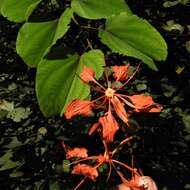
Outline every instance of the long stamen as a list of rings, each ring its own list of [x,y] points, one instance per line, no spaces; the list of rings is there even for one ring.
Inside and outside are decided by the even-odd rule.
[[[91,101],[90,103],[93,103],[103,98],[105,98],[105,95],[99,97],[98,98]]]
[[[129,137],[125,139],[112,151],[111,156],[112,158],[116,152],[117,152],[120,147],[124,145],[131,140],[135,138],[135,136],[130,136],[132,137]]]
[[[100,156],[90,156],[92,157],[88,157],[83,159],[78,160],[68,164],[69,165],[71,165],[79,163],[83,161],[91,160],[96,159],[100,158],[98,157]]]
[[[133,73],[123,85],[122,85],[117,89],[115,90],[117,91],[121,89],[127,84],[128,84],[131,79],[135,76],[138,71],[141,64],[139,64],[136,69]]]
[[[128,180],[125,178],[121,172],[119,172],[113,162],[111,162],[113,167],[121,179],[124,184],[128,185]]]
[[[124,103],[130,107],[134,108],[138,108],[137,107],[122,97],[123,96],[125,95],[119,94],[115,94],[117,97],[121,99]]]
[[[106,181],[107,183],[111,175],[112,171],[112,165],[109,161],[109,171]]]
[[[131,167],[119,161],[112,159],[112,162],[114,162],[124,167],[132,172],[133,172],[137,175],[140,176],[136,170],[137,169],[134,169]]]
[[[87,178],[88,177],[84,177],[73,190],[77,190],[85,181]]]
[[[107,88],[109,88],[109,81],[108,76],[107,69],[106,67],[104,72],[107,84]]]

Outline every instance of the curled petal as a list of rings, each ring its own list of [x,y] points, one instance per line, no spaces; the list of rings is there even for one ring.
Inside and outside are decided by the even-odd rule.
[[[93,69],[89,67],[85,66],[84,65],[82,72],[80,74],[80,78],[86,83],[91,82],[89,81],[94,81],[94,77],[95,73]]]
[[[148,112],[159,112],[161,111],[161,107],[160,105],[155,103],[152,98],[151,96],[146,96],[143,94],[138,95],[128,96],[128,97],[132,102],[135,106],[136,107],[135,110],[137,112],[141,112],[143,111]]]
[[[121,184],[117,186],[119,190],[128,190],[129,188],[135,190],[158,190],[158,189],[155,182],[154,181],[151,177],[147,176],[139,176],[135,175],[131,180],[126,183]]]
[[[98,122],[94,123],[91,127],[88,132],[89,135],[93,135],[95,131],[99,128],[100,124],[101,123]]]
[[[88,156],[87,152],[89,151],[85,148],[76,148],[78,147],[75,148],[71,150],[67,151],[66,156],[67,160],[68,159],[75,157],[82,158],[87,158]]]
[[[87,116],[91,115],[92,113],[92,103],[90,101],[86,100],[76,100],[78,99],[74,100],[67,106],[66,112],[65,110],[65,115],[66,119],[70,119],[74,116],[80,115]]]
[[[98,176],[98,172],[96,168],[85,164],[80,164],[76,165],[72,171],[72,174],[83,175],[86,177],[90,178],[91,180],[95,181],[95,180]]]
[[[127,124],[129,127],[128,120],[129,122],[128,118],[128,114],[127,114],[123,104],[115,95],[111,100],[111,102],[113,106],[115,111],[119,118],[123,120],[123,122]]]
[[[127,65],[121,66],[113,66],[113,75],[116,81],[123,81],[127,79],[128,77],[128,71],[130,66],[128,63]]]
[[[119,126],[117,122],[110,111],[108,112],[103,116],[99,118],[99,122],[102,126],[103,130],[103,136],[104,140],[108,143],[113,142],[114,136],[117,131],[119,128]]]

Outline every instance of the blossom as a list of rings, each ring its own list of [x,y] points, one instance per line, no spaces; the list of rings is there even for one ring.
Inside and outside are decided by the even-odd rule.
[[[80,100],[76,99],[76,100],[71,101],[69,105],[68,105],[66,109],[65,114],[66,119],[70,119],[74,116],[78,115],[82,115],[87,116],[91,115],[92,111],[92,105],[91,101],[85,100]]]
[[[89,135],[92,135],[97,129],[101,129],[104,140],[108,143],[112,142],[115,134],[119,128],[119,126],[116,120],[113,115],[114,111],[118,117],[129,127],[129,117],[132,111],[139,112],[161,112],[161,106],[153,101],[152,96],[145,96],[144,94],[134,95],[130,96],[119,92],[124,88],[134,76],[137,72],[139,68],[139,65],[135,72],[129,77],[127,73],[129,66],[129,64],[125,66],[117,66],[113,67],[113,75],[116,80],[116,82],[120,80],[127,80],[120,86],[116,88],[113,81],[112,84],[109,80],[109,76],[106,75],[107,86],[106,87],[100,84],[94,77],[94,73],[93,69],[86,66],[85,65],[80,75],[81,79],[86,83],[91,81],[94,86],[93,90],[97,91],[97,95],[102,94],[97,98],[91,101],[85,100],[75,100],[70,103],[66,110],[65,114],[66,118],[70,118],[76,115],[88,116],[92,113],[92,109],[103,109],[104,113],[95,124],[91,127],[89,131]],[[102,128],[99,127],[102,126]]]
[[[85,148],[79,148],[77,147],[73,149],[67,151],[66,156],[67,160],[68,159],[75,157],[82,158],[87,158],[88,156],[87,152],[89,151]]]
[[[121,66],[113,66],[113,75],[116,81],[123,81],[127,79],[128,77],[128,71],[130,66],[128,63],[127,65]]]
[[[75,166],[74,167],[72,171],[72,174],[84,175],[84,176],[89,178],[94,181],[95,181],[95,180],[98,176],[98,172],[96,168],[86,164],[79,164]]]

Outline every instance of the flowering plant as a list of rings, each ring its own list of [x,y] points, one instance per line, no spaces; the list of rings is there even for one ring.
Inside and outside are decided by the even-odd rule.
[[[110,149],[110,144],[114,142],[114,137],[120,126],[116,118],[120,118],[127,127],[132,128],[129,119],[132,112],[161,112],[161,106],[153,101],[152,97],[143,94],[127,95],[120,92],[133,78],[139,70],[140,64],[130,77],[128,73],[130,66],[129,64],[124,66],[113,66],[112,71],[115,82],[110,82],[111,75],[108,74],[108,68],[105,69],[105,86],[99,83],[95,78],[93,69],[85,66],[79,76],[82,81],[88,85],[92,84],[92,90],[96,91],[99,96],[95,99],[91,100],[81,100],[77,99],[70,102],[65,112],[65,118],[70,119],[77,115],[90,116],[93,109],[102,109],[103,113],[98,120],[89,130],[88,134],[91,135],[98,131],[104,146],[104,153],[96,156],[87,156],[88,149],[77,147],[73,149],[68,149],[66,145],[63,144],[66,154],[66,159],[78,158],[69,165],[74,165],[72,172],[72,174],[76,174],[86,176],[74,189],[75,190],[79,188],[86,179],[90,179],[95,181],[98,176],[98,168],[102,166],[105,163],[109,164],[109,171],[107,179],[109,179],[113,168],[119,176],[122,182],[122,184],[118,186],[119,189],[148,190],[157,190],[157,187],[155,183],[150,177],[141,175],[136,168],[132,167],[113,158],[121,146],[136,138],[136,136],[130,136],[126,133],[126,138],[120,142],[120,144],[113,150]],[[128,170],[132,175],[131,179],[126,179],[121,171],[117,169],[116,164]],[[91,165],[82,162],[89,162],[89,160],[95,160],[95,164]],[[124,108],[126,104],[127,109]],[[119,87],[117,84],[119,81]]]

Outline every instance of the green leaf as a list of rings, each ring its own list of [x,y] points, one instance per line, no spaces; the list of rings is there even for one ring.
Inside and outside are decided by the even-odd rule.
[[[125,12],[130,15],[131,14],[132,14],[129,8],[125,2],[124,0],[72,0],[71,2],[71,6],[73,9],[79,16],[90,19],[95,19],[106,18],[113,15],[117,15],[121,13],[121,12]]]
[[[87,53],[85,53],[80,57],[76,54],[68,57],[68,58],[60,60],[44,60],[38,65],[36,81],[36,88],[38,101],[40,105],[41,110],[45,116],[51,116],[59,113],[63,114],[68,103],[73,100],[78,98],[82,99],[86,98],[89,94],[89,86],[85,84],[79,79],[79,75],[82,70],[84,65],[91,67],[95,70],[96,78],[100,78],[103,72],[103,67],[105,64],[104,58],[104,54],[99,50],[92,50]]]
[[[16,22],[22,22],[28,19],[28,18],[33,11],[42,0],[21,0],[17,1],[13,0],[1,0],[2,2],[0,4],[1,12],[4,17],[7,17],[8,20]]]
[[[69,7],[61,16],[59,20],[37,23],[25,23],[21,29],[20,30],[17,39],[16,46],[17,52],[23,59],[27,65],[32,66],[37,66],[42,59],[49,51],[51,47],[55,44],[57,40],[64,36],[64,35],[67,31],[73,14],[72,10]]]
[[[127,14],[123,13],[121,14],[110,18],[106,21],[106,25],[105,30],[99,31],[99,36],[104,44],[105,44],[115,52],[125,55],[137,58],[141,60],[145,63],[151,68],[156,70],[156,67],[153,61],[153,59],[160,61],[161,60],[165,60],[167,56],[167,45],[162,37],[156,29],[152,26],[145,20],[141,19],[135,15],[128,16]]]
[[[70,161],[68,160],[63,160],[62,164],[62,168],[65,173],[69,173],[70,171]]]
[[[14,161],[10,160],[13,154],[10,150],[9,152],[8,152],[1,157],[0,158],[0,166],[1,164],[0,169],[0,171],[2,171],[14,168],[21,165],[22,163],[18,161]]]

